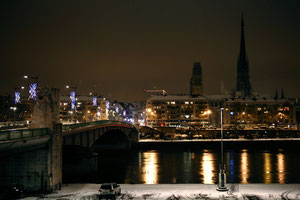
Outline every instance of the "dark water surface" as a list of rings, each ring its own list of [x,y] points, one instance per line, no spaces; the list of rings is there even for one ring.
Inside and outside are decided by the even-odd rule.
[[[77,172],[72,175],[72,169],[68,167],[69,176],[64,176],[64,182],[89,182],[100,183],[107,182],[130,183],[143,183],[147,184],[170,183],[204,183],[206,184],[217,183],[220,158],[218,151],[210,150],[135,150],[133,151],[125,151],[103,152],[98,154],[98,166],[94,172],[81,175]],[[229,150],[224,152],[224,161],[227,166],[227,182],[232,183],[300,183],[300,152],[280,150],[271,151],[265,150],[251,150],[243,149],[241,150]],[[85,164],[80,165],[85,167]]]

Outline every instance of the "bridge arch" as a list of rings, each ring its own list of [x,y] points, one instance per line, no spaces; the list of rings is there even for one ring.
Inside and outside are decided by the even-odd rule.
[[[97,141],[102,138],[102,139],[109,138],[121,139],[125,140],[126,139],[131,142],[134,143],[138,141],[138,131],[133,125],[125,123],[119,122],[109,124],[92,126],[87,126],[87,127],[68,130],[63,132],[63,144],[66,145],[77,145],[89,148],[90,147]],[[108,135],[108,134],[112,134],[113,135]]]

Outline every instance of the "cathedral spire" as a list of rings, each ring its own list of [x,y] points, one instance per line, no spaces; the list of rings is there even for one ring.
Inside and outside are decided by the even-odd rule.
[[[246,53],[245,37],[244,32],[244,28],[245,24],[244,23],[244,18],[242,13],[241,22],[241,32],[240,49],[237,66],[237,76],[236,89],[238,96],[246,97],[250,97],[251,95],[251,90],[252,90],[249,78],[249,66],[248,57]]]
[[[246,50],[245,43],[244,28],[245,24],[244,23],[244,18],[242,13],[241,24],[241,34],[240,49],[240,53],[239,58],[240,60],[243,64],[247,62]]]

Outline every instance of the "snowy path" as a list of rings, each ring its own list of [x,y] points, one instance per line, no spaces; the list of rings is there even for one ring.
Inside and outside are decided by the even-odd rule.
[[[229,192],[216,192],[217,185],[201,184],[159,184],[155,185],[139,184],[121,184],[122,191],[122,195],[117,198],[127,200],[131,199],[144,200],[148,199],[151,200],[170,200],[181,199],[179,200],[201,199],[205,200],[212,199],[231,199],[248,200],[269,199],[275,200],[300,199],[300,184],[228,184]],[[62,189],[56,193],[47,195],[42,197],[28,197],[23,199],[30,200],[39,200],[43,199],[48,200],[97,200],[97,192],[99,188],[99,184],[70,184],[68,185],[64,185]]]

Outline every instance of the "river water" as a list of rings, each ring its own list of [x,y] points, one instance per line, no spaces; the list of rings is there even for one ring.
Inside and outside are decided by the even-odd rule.
[[[220,160],[220,154],[218,150],[211,150],[207,149],[197,150],[184,150],[180,149],[176,150],[143,150],[102,152],[98,154],[98,165],[94,172],[82,175],[77,172],[71,176],[64,177],[65,182],[78,182],[101,183],[106,182],[129,183],[159,184],[160,183],[199,183],[210,184],[217,183],[218,179],[218,172]],[[224,153],[224,161],[226,165],[227,179],[227,183],[300,183],[300,151],[284,150],[281,149],[273,151],[265,150],[253,150],[241,149],[239,150],[226,150]]]

